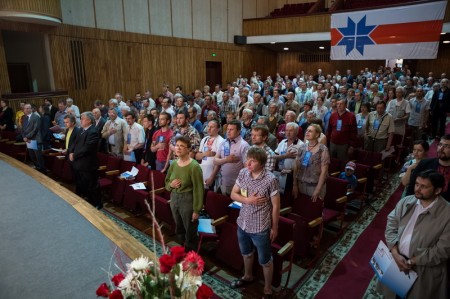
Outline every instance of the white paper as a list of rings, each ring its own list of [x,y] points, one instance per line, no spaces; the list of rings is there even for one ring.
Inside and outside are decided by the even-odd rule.
[[[131,175],[135,177],[136,177],[139,171],[136,167],[133,166],[130,172]]]
[[[123,159],[126,161],[136,162],[135,154],[134,151],[132,151],[128,154],[124,154],[123,157]]]
[[[28,149],[32,150],[36,150],[38,149],[37,145],[37,141],[35,140],[29,140],[29,142],[26,142],[26,145]]]
[[[369,263],[373,269],[379,280],[393,291],[402,298],[405,298],[408,292],[414,283],[417,278],[417,273],[411,270],[408,274],[401,272],[388,248],[383,241],[380,241],[377,248],[374,253],[374,254]]]
[[[63,139],[63,134],[55,133],[53,133],[53,136],[57,139],[61,139],[59,140]]]
[[[381,151],[382,156],[382,160],[383,160],[395,152],[395,147],[393,146],[392,145],[388,151],[385,150]]]
[[[212,223],[212,219],[198,219],[199,221],[198,228],[198,232],[208,233],[212,234],[216,233],[215,227],[210,223]]]
[[[58,152],[63,152],[64,150],[65,149],[61,149],[51,148],[51,150]]]
[[[135,190],[145,190],[146,188],[146,186],[142,183],[137,183],[129,185]]]
[[[127,171],[121,174],[120,177],[126,179],[131,179],[137,176],[137,175],[139,171],[136,167],[133,166],[131,170],[129,171]]]

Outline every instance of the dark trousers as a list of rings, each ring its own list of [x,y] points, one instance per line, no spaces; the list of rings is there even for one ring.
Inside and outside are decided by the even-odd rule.
[[[101,199],[99,190],[98,179],[98,175],[96,170],[86,171],[79,170],[75,170],[76,190],[76,194],[82,197],[86,197],[89,203],[95,207],[101,207]]]
[[[29,149],[28,150],[29,155],[37,170],[42,171],[46,170],[45,165],[42,155],[42,152],[41,147],[42,149],[42,144],[38,144],[38,148],[37,150]]]
[[[446,121],[446,112],[437,111],[433,113],[431,118],[432,122],[432,137],[436,137],[437,136],[441,137],[445,135]]]
[[[171,192],[171,198],[170,205],[172,213],[176,226],[176,234],[180,241],[185,244],[186,251],[194,250],[195,251],[197,250],[198,240],[197,232],[198,224],[198,220],[192,222],[193,206],[193,194],[189,192],[181,193]]]

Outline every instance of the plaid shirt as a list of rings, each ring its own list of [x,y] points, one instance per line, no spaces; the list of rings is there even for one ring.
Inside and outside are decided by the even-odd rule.
[[[220,106],[220,116],[221,118],[225,118],[228,112],[236,112],[236,106],[234,102],[229,99],[226,103],[224,100]]]
[[[275,196],[279,191],[279,184],[277,179],[271,172],[264,170],[261,172],[257,178],[253,179],[248,169],[244,168],[239,173],[236,184],[241,190],[241,194],[245,193],[249,196],[256,194],[259,196],[263,196],[267,199],[265,203],[260,205],[242,204],[237,222],[238,226],[247,233],[259,233],[271,228],[272,208],[271,197]]]
[[[189,138],[191,142],[191,151],[196,153],[199,151],[200,141],[201,143],[201,138],[198,132],[193,126],[189,124],[187,128],[182,128],[178,127],[174,130],[173,135],[170,142],[174,147],[176,142],[177,141],[175,141],[177,137],[183,135],[189,137]]]

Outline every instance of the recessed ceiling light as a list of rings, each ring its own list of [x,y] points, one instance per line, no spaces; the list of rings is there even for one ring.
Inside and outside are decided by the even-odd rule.
[[[286,47],[282,49],[284,49],[286,51],[290,49]]]
[[[446,34],[446,32],[442,32],[439,34],[444,35]]]
[[[319,46],[319,50],[320,49],[322,50],[326,48],[322,46]]]
[[[446,40],[442,42],[445,44],[449,44],[450,42],[450,40]]]
[[[275,44],[277,42],[270,42],[270,44]]]

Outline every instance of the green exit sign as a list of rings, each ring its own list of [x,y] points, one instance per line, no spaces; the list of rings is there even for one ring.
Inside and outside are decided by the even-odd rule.
[[[218,55],[215,53],[210,54],[213,56],[211,57],[216,57]]]

